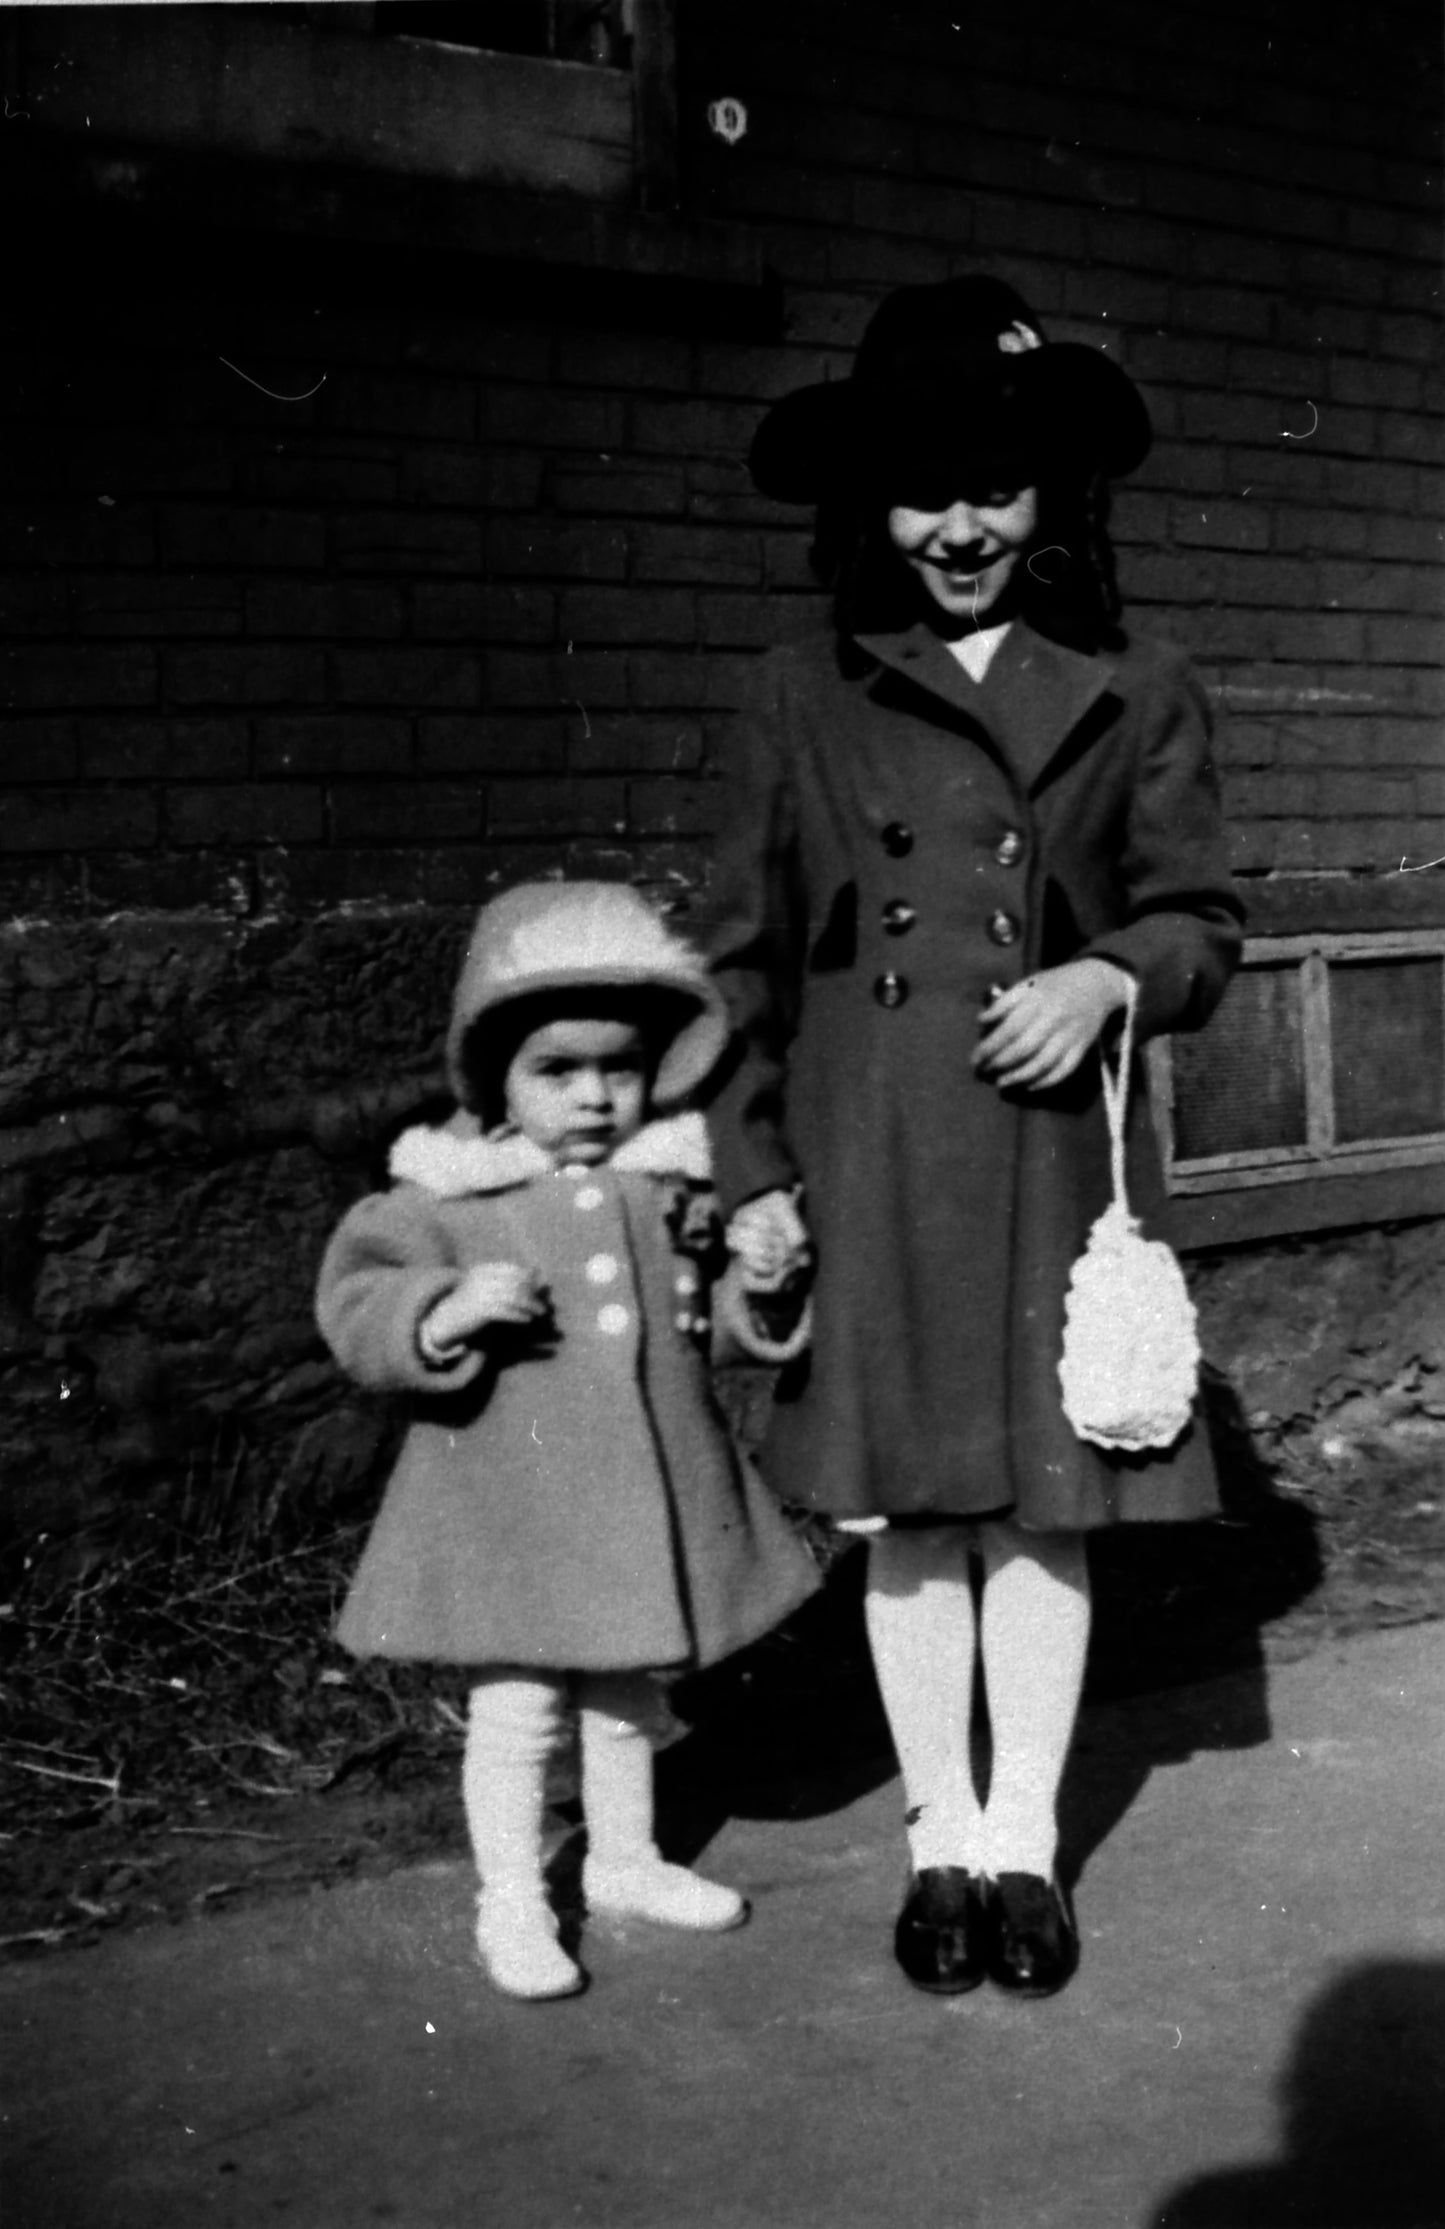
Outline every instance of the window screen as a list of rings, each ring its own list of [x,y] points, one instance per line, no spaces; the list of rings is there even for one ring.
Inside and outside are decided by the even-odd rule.
[[[1242,967],[1205,1031],[1161,1042],[1150,1050],[1151,1088],[1172,1191],[1196,1193],[1445,1161],[1445,930],[1247,939]]]
[[[1174,1149],[1177,1159],[1207,1159],[1243,1150],[1304,1145],[1307,1134],[1300,971],[1297,966],[1261,966],[1240,973],[1233,981],[1207,1032],[1177,1039],[1173,1047],[1175,1107]]]
[[[1439,957],[1340,961],[1330,968],[1331,1040],[1336,1139],[1340,1142],[1403,1137],[1438,1131],[1445,1121],[1445,970]]]

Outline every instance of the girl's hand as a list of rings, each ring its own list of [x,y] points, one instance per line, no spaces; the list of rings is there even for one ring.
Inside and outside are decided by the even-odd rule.
[[[476,1264],[455,1288],[432,1308],[419,1327],[418,1338],[423,1354],[430,1360],[440,1359],[492,1324],[525,1326],[546,1317],[550,1304],[546,1289],[534,1273],[511,1261]]]
[[[783,1190],[775,1190],[745,1203],[731,1218],[726,1231],[726,1244],[742,1265],[744,1290],[775,1291],[786,1279],[804,1269],[811,1260],[811,1243],[792,1194]]]
[[[1111,1016],[1126,1005],[1131,979],[1127,972],[1102,958],[1088,957],[1046,970],[995,995],[981,1013],[982,1039],[973,1057],[973,1069],[1000,1089],[1041,1091],[1054,1088],[1073,1074],[1094,1044]]]

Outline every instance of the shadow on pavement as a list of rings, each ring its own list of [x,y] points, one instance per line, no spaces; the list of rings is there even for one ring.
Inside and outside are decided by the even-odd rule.
[[[1211,1375],[1205,1385],[1206,1415],[1221,1480],[1223,1516],[1200,1525],[1133,1525],[1094,1535],[1091,1545],[1096,1607],[1082,1723],[1061,1797],[1063,1869],[1070,1883],[1129,1808],[1156,1766],[1183,1761],[1200,1749],[1254,1747],[1270,1732],[1261,1627],[1303,1599],[1319,1581],[1321,1566],[1313,1519],[1305,1508],[1280,1492],[1255,1448],[1230,1386]],[[894,1776],[896,1765],[870,1662],[862,1611],[867,1552],[852,1548],[834,1561],[824,1591],[776,1634],[715,1670],[679,1683],[674,1704],[692,1735],[658,1759],[658,1803],[662,1834],[671,1855],[691,1861],[730,1816],[802,1819],[838,1811]]]
[[[784,1626],[746,1653],[678,1685],[673,1704],[693,1734],[658,1759],[657,1788],[662,1837],[670,1854],[689,1862],[729,1816],[800,1820],[839,1811],[891,1778],[897,1768],[872,1668],[861,1610],[867,1555],[852,1549],[834,1563],[824,1589]]]
[[[1276,1485],[1273,1469],[1256,1448],[1233,1388],[1207,1369],[1203,1387],[1204,1411],[1220,1483],[1221,1515],[1200,1524],[1129,1525],[1093,1534],[1090,1545],[1096,1609],[1088,1684],[1091,1695],[1134,1693],[1215,1678],[1222,1672],[1255,1668],[1262,1663],[1261,1629],[1309,1596],[1323,1575],[1315,1518],[1304,1505]]]
[[[1206,1371],[1203,1400],[1220,1482],[1222,1515],[1199,1525],[1133,1525],[1095,1534],[1089,1544],[1095,1607],[1083,1716],[1060,1797],[1061,1870],[1071,1885],[1134,1802],[1154,1768],[1185,1761],[1202,1749],[1248,1749],[1268,1741],[1271,1730],[1262,1629],[1305,1599],[1321,1581],[1322,1566],[1315,1522],[1308,1510],[1276,1487],[1271,1469],[1255,1447],[1231,1386]]]
[[[1445,1960],[1368,1962],[1348,1970],[1324,1990],[1304,2015],[1280,2088],[1285,2154],[1279,2162],[1229,2167],[1200,2177],[1173,2193],[1149,2216],[1147,2229],[1443,2229],[1445,2212]]]

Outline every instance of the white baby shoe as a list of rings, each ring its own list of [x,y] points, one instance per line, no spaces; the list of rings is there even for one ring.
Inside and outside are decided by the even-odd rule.
[[[505,1994],[520,1999],[539,2001],[575,1994],[585,1986],[583,1973],[558,1941],[556,1918],[543,1894],[536,1890],[483,1889],[478,1897],[475,1939],[478,1953],[494,1984]]]
[[[587,1907],[592,1913],[645,1919],[665,1925],[701,1932],[722,1932],[741,1925],[748,1916],[748,1902],[737,1890],[705,1879],[685,1867],[671,1864],[654,1854],[625,1863],[603,1862],[588,1858],[583,1867],[583,1888]]]

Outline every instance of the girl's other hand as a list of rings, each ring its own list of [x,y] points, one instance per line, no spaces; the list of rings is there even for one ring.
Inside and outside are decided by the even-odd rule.
[[[808,1234],[792,1194],[780,1188],[749,1201],[736,1211],[727,1226],[726,1239],[729,1250],[737,1256],[742,1266],[744,1286],[754,1290],[772,1290],[806,1266],[812,1257]]]
[[[1088,957],[1044,971],[994,995],[979,1017],[983,1036],[971,1062],[975,1071],[1001,1089],[1042,1091],[1054,1088],[1074,1073],[1113,1014],[1126,1006],[1131,979],[1127,972],[1104,959]]]
[[[546,1289],[535,1273],[511,1261],[476,1264],[453,1290],[434,1306],[421,1324],[419,1335],[422,1351],[431,1358],[444,1351],[454,1349],[491,1324],[525,1326],[547,1316],[550,1304]]]

